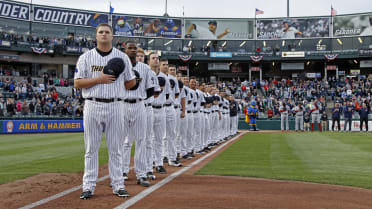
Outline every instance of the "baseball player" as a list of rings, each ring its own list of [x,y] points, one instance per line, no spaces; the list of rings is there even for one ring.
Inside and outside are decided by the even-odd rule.
[[[107,24],[99,24],[96,29],[97,47],[85,53],[79,57],[75,71],[74,82],[74,88],[82,88],[82,96],[86,99],[84,109],[84,132],[85,154],[85,164],[83,180],[83,191],[80,196],[81,199],[87,199],[92,197],[96,186],[96,182],[98,174],[98,152],[102,136],[103,130],[105,131],[107,145],[110,157],[108,163],[112,189],[114,194],[120,197],[128,197],[129,195],[124,186],[124,179],[122,175],[122,158],[120,149],[121,147],[122,136],[125,135],[122,125],[122,120],[124,116],[123,100],[126,90],[136,85],[136,81],[129,58],[123,53],[112,46],[113,35],[111,26]]]
[[[320,121],[321,116],[320,113],[320,108],[317,100],[315,100],[311,106],[310,110],[311,114],[311,119],[312,117],[311,124],[311,131],[315,130],[314,129],[314,122],[318,121],[318,126],[320,133],[322,130],[322,129]]]
[[[153,52],[148,55],[148,65],[149,65],[151,69],[150,73],[155,84],[154,94],[155,95],[146,99],[145,100],[145,105],[147,116],[147,122],[146,137],[147,141],[146,152],[146,156],[147,164],[146,162],[147,178],[155,181],[156,177],[153,173],[154,151],[154,133],[153,129],[154,125],[154,111],[152,105],[154,98],[158,97],[161,90],[159,85],[157,76],[154,71],[157,71],[159,67],[159,58],[157,54],[158,53]],[[137,55],[137,59],[143,60],[142,59],[144,53],[143,51],[138,50]]]
[[[202,140],[203,135],[204,123],[203,113],[201,112],[204,112],[204,105],[205,101],[203,92],[198,89],[200,86],[199,87],[197,80],[196,82],[196,78],[192,78],[191,82],[193,83],[195,79],[195,87],[194,85],[190,85],[195,92],[196,94],[197,100],[195,104],[194,102],[194,133],[195,131],[194,140],[194,147],[195,153],[200,154],[204,154],[202,145],[203,139]]]
[[[212,120],[213,128],[212,126],[213,132],[214,134],[212,138],[213,142],[212,145],[215,146],[219,140],[220,139],[219,132],[220,125],[222,117],[221,114],[219,107],[219,104],[220,98],[218,94],[219,93],[216,87],[214,86],[213,85],[212,92],[213,98],[212,115],[213,115]]]
[[[175,99],[175,103],[174,107],[176,112],[176,151],[177,154],[176,161],[180,160],[178,156],[181,156],[181,121],[185,118],[186,112],[186,95],[183,82],[181,81],[182,77],[182,73],[180,73],[176,75],[176,68],[174,65],[170,65],[169,68],[169,74],[176,77],[178,81],[178,85],[180,92],[179,96]],[[185,127],[183,126],[182,126],[183,129]]]
[[[164,105],[172,92],[171,93],[170,84],[167,75],[155,68],[155,73],[156,73],[161,91],[158,97],[154,98],[153,104],[152,105],[154,113],[154,134],[155,138],[154,143],[154,159],[156,172],[163,174],[167,174],[166,170],[163,165],[163,154],[165,150],[163,148],[163,141],[165,141],[166,131],[166,115]],[[164,60],[160,60],[160,68],[165,68],[168,64],[168,62]],[[158,56],[156,53],[151,56]]]
[[[229,33],[230,33],[230,29],[226,28],[223,33],[222,33],[218,35],[216,34],[217,28],[217,21],[215,20],[212,20],[208,21],[208,28],[206,28],[203,26],[196,24],[191,24],[188,28],[186,32],[185,38],[192,38],[211,39],[220,39]]]
[[[176,111],[174,107],[175,101],[179,96],[180,90],[179,91],[178,81],[174,75],[175,73],[175,66],[172,66],[173,75],[168,74],[168,60],[162,60],[161,63],[160,69],[162,73],[167,74],[167,78],[169,82],[170,86],[170,92],[168,97],[164,105],[166,114],[166,135],[165,142],[167,142],[167,146],[164,147],[164,150],[167,150],[168,162],[169,166],[179,167],[183,165],[176,160],[177,155],[176,146],[176,115],[177,117]]]
[[[189,87],[189,80],[187,77],[183,77],[182,79],[183,85],[184,83],[183,89],[185,93],[186,97],[185,99],[186,107],[186,113],[184,118],[181,118],[181,124],[180,135],[181,151],[181,155],[183,159],[191,159],[192,157],[188,152],[188,148],[190,145],[190,139],[193,139],[192,138],[193,118],[191,121],[190,117],[192,117],[192,115],[193,99],[191,95],[191,91]]]
[[[134,41],[127,41],[125,51],[131,61],[136,78],[137,84],[132,88],[125,92],[124,101],[124,109],[128,110],[124,117],[124,128],[126,135],[127,133],[128,140],[123,147],[123,173],[127,174],[129,171],[131,148],[134,140],[136,142],[134,159],[135,171],[137,178],[137,184],[147,187],[151,184],[147,180],[147,172],[146,168],[147,162],[146,149],[147,143],[145,130],[147,129],[147,115],[144,100],[154,95],[154,88],[156,84],[151,72],[149,66],[141,62],[136,62],[137,46]]]
[[[238,116],[238,112],[239,108],[237,103],[232,95],[229,96],[230,106],[230,136],[234,136],[237,132],[237,126],[238,124],[236,122]]]
[[[194,151],[195,141],[194,143],[195,137],[195,130],[194,132],[195,126],[194,127],[196,109],[197,97],[196,92],[192,89],[195,89],[196,81],[195,79],[190,79],[188,83],[186,83],[190,86],[188,86],[187,90],[190,95],[190,99],[187,106],[188,120],[187,140],[186,147],[187,155],[182,158],[184,158],[189,159],[196,156],[194,156]]]
[[[200,91],[203,92],[204,104],[202,105],[203,107],[202,119],[204,122],[203,128],[202,131],[202,152],[205,152],[203,153],[210,151],[208,147],[209,136],[210,128],[209,115],[210,117],[210,102],[207,101],[209,96],[206,92],[206,89],[207,87],[205,83],[202,83],[200,86]]]
[[[295,130],[296,132],[300,130],[303,131],[304,131],[304,126],[303,128],[304,119],[303,121],[304,117],[303,118],[304,114],[304,111],[301,103],[297,103],[299,104],[297,106],[293,108],[293,112],[295,113]]]
[[[286,124],[285,127],[286,125],[286,130],[289,131],[289,122],[288,120],[289,108],[285,102],[284,100],[281,104],[280,108],[279,106],[279,111],[281,114],[281,127],[282,133],[285,129],[284,124]]]

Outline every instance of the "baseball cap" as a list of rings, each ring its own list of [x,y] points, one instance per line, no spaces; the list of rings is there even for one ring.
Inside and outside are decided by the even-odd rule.
[[[217,24],[216,20],[211,20],[208,22],[208,26],[209,24],[213,24],[217,26]]]

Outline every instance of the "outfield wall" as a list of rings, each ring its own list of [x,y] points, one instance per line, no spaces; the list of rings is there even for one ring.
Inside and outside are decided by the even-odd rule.
[[[257,125],[258,129],[263,130],[281,130],[281,124],[280,120],[257,120]],[[249,130],[249,124],[247,123],[243,120],[239,120],[239,124],[238,128],[241,130]],[[352,123],[352,131],[360,131],[360,121],[358,120],[353,120]],[[290,130],[295,130],[295,121],[293,120],[289,120],[289,124]],[[331,130],[332,126],[332,120],[328,120],[327,130]],[[372,120],[368,120],[369,131],[372,131]],[[342,131],[344,128],[344,122],[345,121],[341,120],[340,125]],[[317,125],[314,125],[314,130],[319,130]],[[365,130],[365,124],[362,129]],[[348,131],[348,126],[347,129]]]
[[[26,133],[42,133],[63,132],[80,132],[84,131],[83,120],[3,120],[0,121],[1,133],[5,134]]]
[[[65,132],[84,132],[83,120],[0,120],[0,133],[5,134],[28,133],[42,133]],[[257,120],[257,127],[261,130],[281,130],[281,125],[280,120]],[[243,120],[239,120],[239,124],[238,128],[241,130],[248,130],[250,125]],[[353,120],[352,125],[352,131],[360,131],[360,120]],[[295,120],[289,120],[289,124],[290,130],[295,130]],[[331,130],[332,125],[332,121],[329,119],[327,129]],[[369,127],[369,131],[372,131],[372,120],[368,120]],[[345,129],[344,128],[344,122],[345,121],[341,120],[341,130]],[[313,129],[318,130],[318,126],[316,124]],[[365,124],[363,128],[365,130]]]

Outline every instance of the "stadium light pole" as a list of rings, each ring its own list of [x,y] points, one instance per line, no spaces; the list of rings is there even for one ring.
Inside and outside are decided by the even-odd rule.
[[[167,12],[167,0],[165,0],[165,12],[164,16],[167,17],[169,16]]]
[[[289,17],[289,0],[287,0],[287,17]]]

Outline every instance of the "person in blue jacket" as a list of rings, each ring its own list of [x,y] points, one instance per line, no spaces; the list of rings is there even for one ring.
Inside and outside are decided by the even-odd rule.
[[[249,126],[250,124],[250,130],[252,130],[257,131],[256,124],[256,120],[258,116],[258,110],[256,106],[257,104],[255,100],[252,100],[249,107],[248,108],[248,116],[250,120]]]
[[[354,111],[354,106],[351,105],[349,99],[344,107],[344,122],[345,120],[344,127],[344,131],[346,131],[346,127],[348,123],[349,126],[349,131],[351,131],[352,116]]]
[[[334,127],[336,122],[337,122],[337,127],[338,129],[336,130],[340,131],[341,130],[340,123],[340,117],[342,113],[342,108],[340,107],[340,103],[337,103],[336,101],[334,108],[332,108],[332,131],[334,131]]]
[[[363,124],[365,121],[366,126],[366,130],[368,133],[368,118],[369,110],[366,105],[366,103],[363,103],[362,106],[363,107],[359,109],[360,121],[360,131],[363,131]]]

